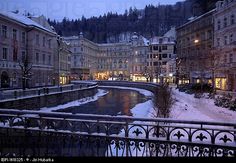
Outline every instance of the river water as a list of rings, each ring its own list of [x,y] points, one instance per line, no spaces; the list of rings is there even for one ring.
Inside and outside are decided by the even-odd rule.
[[[58,110],[57,112],[61,112],[83,114],[91,114],[106,115],[110,115],[114,116],[119,115],[123,115],[132,116],[132,113],[129,111],[136,105],[140,103],[146,102],[149,98],[145,96],[136,91],[132,90],[119,89],[113,88],[103,88],[103,90],[105,90],[109,92],[109,93],[104,96],[100,97],[97,101],[90,102],[79,106],[76,106]]]

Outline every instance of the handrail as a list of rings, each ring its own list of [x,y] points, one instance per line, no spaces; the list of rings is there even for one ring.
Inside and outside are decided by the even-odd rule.
[[[0,109],[0,116],[4,114],[5,115],[9,114],[14,115],[25,115],[25,117],[32,117],[26,115],[37,115],[40,117],[53,117],[67,119],[80,119],[78,118],[87,119],[95,119],[100,120],[119,121],[117,122],[124,121],[136,121],[155,122],[173,123],[186,124],[206,125],[219,126],[227,126],[236,127],[236,123],[232,122],[222,122],[210,121],[212,122],[204,121],[197,121],[191,120],[193,121],[185,120],[179,120],[168,118],[139,118],[124,116],[116,116],[104,115],[84,114],[61,113],[52,112],[34,111],[17,110],[15,109],[8,110],[4,109]]]

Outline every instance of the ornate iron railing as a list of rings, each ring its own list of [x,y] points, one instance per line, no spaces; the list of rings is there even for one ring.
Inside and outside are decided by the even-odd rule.
[[[193,121],[184,121],[169,119],[155,119],[141,118],[119,117],[92,115],[84,115],[57,113],[47,113],[30,111],[0,110],[0,156],[117,156],[134,157],[138,156],[149,157],[163,157],[167,156],[182,157],[220,157],[225,156],[232,157],[236,157],[236,123],[205,122]]]

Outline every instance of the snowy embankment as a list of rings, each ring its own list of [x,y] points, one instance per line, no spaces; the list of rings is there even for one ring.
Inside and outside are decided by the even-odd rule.
[[[146,102],[138,104],[133,108],[131,109],[132,117],[137,118],[153,118],[153,115],[155,111],[154,106],[154,104],[152,100],[151,100],[146,101]],[[141,127],[138,125],[143,123],[142,122],[136,121],[134,121],[133,124],[137,124],[137,126],[133,126],[132,124],[128,126],[129,130],[129,137],[138,138],[136,137],[140,138],[142,137],[145,138],[144,129],[146,130],[145,126]],[[117,144],[111,144],[110,148],[108,148],[109,150],[105,153],[109,154],[106,156],[112,156],[116,155],[121,157],[122,155],[123,157],[126,152],[126,146],[122,147],[118,149],[116,145]],[[105,86],[101,88],[113,88],[130,90],[134,90],[139,92],[139,93],[144,95],[144,96],[152,98],[154,95],[152,92],[142,89],[126,87],[113,87]],[[136,150],[130,151],[128,151],[132,153],[133,156],[137,155],[138,156],[143,156],[144,147],[139,146],[140,150],[140,151],[137,152]],[[118,135],[119,137],[125,137],[125,131],[123,128]],[[143,134],[136,136],[136,135],[135,131],[139,131],[138,130],[143,132]],[[134,144],[132,147],[135,148]],[[151,123],[147,123],[145,124],[149,124]],[[118,136],[117,135],[113,135],[116,136]]]
[[[62,109],[68,108],[71,107],[78,106],[91,102],[98,100],[99,98],[106,95],[107,93],[108,95],[108,91],[102,90],[103,89],[98,89],[98,91],[95,95],[91,97],[87,97],[82,99],[70,102],[63,105],[61,105],[54,107],[46,108],[48,107],[43,108],[42,107],[40,111],[43,112],[49,112],[56,111]]]
[[[153,115],[152,117],[154,110],[154,105],[152,100],[149,100],[143,103],[138,104],[133,108],[131,110],[132,115],[134,115],[131,117],[140,118],[153,118]],[[100,88],[114,88],[118,89],[133,90],[139,92],[139,93],[144,95],[144,96],[152,98],[154,95],[153,93],[147,90],[136,88],[127,87],[111,86],[113,87],[109,86],[100,86]]]
[[[236,122],[236,112],[232,111],[228,109],[215,106],[214,101],[213,99],[209,99],[203,98],[200,99],[194,98],[194,95],[190,95],[183,92],[179,92],[176,88],[172,88],[173,96],[176,101],[173,106],[171,110],[171,113],[170,118],[172,118],[182,120],[190,120],[207,121],[228,122]]]

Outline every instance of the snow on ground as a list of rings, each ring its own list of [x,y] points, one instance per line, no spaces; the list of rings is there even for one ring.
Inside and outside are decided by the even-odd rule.
[[[183,120],[190,120],[209,121],[232,122],[236,122],[236,112],[230,110],[226,108],[223,108],[215,106],[214,101],[213,99],[209,99],[203,98],[200,99],[194,98],[194,95],[190,95],[183,92],[179,92],[176,88],[172,88],[173,96],[176,100],[176,101],[172,108],[171,113],[171,118]]]
[[[61,105],[54,107],[46,108],[48,107],[43,108],[42,107],[40,111],[45,112],[50,112],[58,110],[67,108],[69,107],[78,106],[91,102],[98,100],[99,98],[106,95],[107,93],[108,95],[108,91],[102,90],[103,89],[98,89],[98,91],[95,95],[91,97],[87,97],[79,100],[73,101],[63,105]]]

